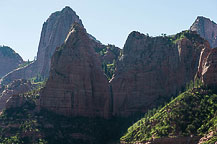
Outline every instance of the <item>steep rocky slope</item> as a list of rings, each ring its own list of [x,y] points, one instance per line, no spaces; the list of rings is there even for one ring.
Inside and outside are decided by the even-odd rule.
[[[123,53],[121,58],[117,65],[117,70],[115,73],[114,77],[111,81],[112,90],[113,94],[113,109],[114,115],[121,116],[128,116],[134,113],[139,112],[146,112],[147,110],[168,99],[172,96],[176,96],[179,92],[183,90],[186,84],[187,83],[194,79],[199,64],[200,54],[203,49],[209,48],[208,42],[203,39],[197,34],[191,31],[185,31],[172,37],[150,37],[145,35],[138,32],[133,32],[129,35],[125,45],[123,49]]]
[[[81,26],[83,27],[82,21],[79,18],[73,10],[69,7],[65,7],[62,11],[58,11],[52,14],[51,15],[43,25],[41,36],[38,48],[37,59],[36,61],[23,68],[21,68],[17,70],[12,72],[6,76],[1,80],[3,84],[7,84],[16,79],[27,79],[39,76],[43,78],[47,78],[49,74],[51,58],[56,48],[62,45],[73,23],[77,23]],[[94,48],[96,52],[100,54],[100,60],[107,65],[108,64],[112,64],[112,68],[111,65],[106,72],[107,76],[110,80],[114,72],[114,68],[113,61],[117,61],[118,57],[120,53],[120,48],[118,48],[112,45],[102,45],[96,38],[89,34],[87,35],[94,44]]]
[[[207,87],[196,85],[197,88],[190,89],[180,95],[162,108],[158,110],[151,115],[147,115],[143,118],[134,124],[129,128],[127,132],[121,139],[122,142],[129,142],[133,143],[138,142],[144,143],[148,142],[151,144],[161,144],[168,143],[175,144],[182,143],[195,144],[204,142],[215,143],[216,141],[216,129],[217,123],[216,119],[217,117],[216,113],[217,107],[216,102],[217,104],[217,97],[216,92],[205,88]],[[204,135],[205,134],[204,138],[200,138]]]
[[[209,42],[211,46],[211,48],[217,47],[217,24],[209,19],[201,16],[198,16],[194,23],[193,24],[190,28],[190,30],[195,31],[202,37],[209,41]]]
[[[77,24],[74,24],[66,39],[64,44],[61,47],[57,48],[52,58],[52,62],[50,74],[49,78],[44,89],[42,90],[40,98],[40,105],[42,109],[46,109],[54,112],[68,116],[76,116],[99,117],[108,118],[111,112],[110,108],[111,96],[108,81],[102,69],[102,64],[100,60],[100,57],[95,51],[96,42],[91,40],[83,27]]]
[[[35,62],[26,67],[17,70],[9,74],[5,77],[4,78],[2,82],[6,84],[14,80],[15,79],[27,79],[37,76],[35,75],[40,75],[43,77],[47,77],[49,73],[50,68],[50,64],[51,58],[56,48],[57,47],[61,45],[64,41],[73,23],[76,22],[80,25],[83,26],[82,22],[81,21],[74,11],[69,7],[65,7],[62,11],[58,11],[52,14],[51,15],[43,25],[41,36],[38,48],[37,59]]]
[[[9,99],[15,95],[17,95],[23,93],[24,93],[33,89],[35,87],[30,83],[32,82],[25,80],[23,80],[19,79],[21,80],[16,80],[9,84],[10,85],[5,86],[3,92],[0,93],[0,112],[2,112],[6,107],[6,103]]]
[[[13,50],[9,47],[5,46],[0,46],[0,78],[13,70],[17,68],[18,68],[19,65],[23,63],[23,60],[19,54],[18,54]]]
[[[41,107],[60,114],[71,116],[96,116],[107,117],[111,112],[115,116],[127,117],[136,113],[143,113],[152,107],[154,107],[176,95],[185,88],[186,84],[193,80],[198,69],[201,51],[205,49],[210,49],[209,43],[194,32],[190,31],[184,31],[172,37],[150,37],[137,32],[132,32],[129,36],[125,45],[121,58],[117,61],[119,50],[113,46],[113,50],[118,54],[110,59],[105,59],[112,47],[102,45],[90,39],[85,31],[80,26],[76,25],[72,29],[67,38],[64,45],[57,49],[53,57],[52,63],[52,67],[47,85],[41,94]],[[115,72],[109,84],[103,73],[101,65],[104,69],[102,61],[111,66],[111,60],[115,61]],[[107,66],[103,72],[106,74]]]
[[[217,68],[216,70],[217,64],[217,48],[212,48],[214,49],[210,49],[204,50],[201,54],[201,60],[198,72],[198,77],[201,78],[205,85],[206,85],[213,88],[217,88]]]

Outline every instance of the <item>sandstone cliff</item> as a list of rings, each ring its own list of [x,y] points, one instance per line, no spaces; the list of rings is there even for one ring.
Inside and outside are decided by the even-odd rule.
[[[51,58],[56,48],[57,47],[61,45],[64,41],[70,29],[72,24],[75,22],[82,26],[83,26],[82,22],[81,21],[74,11],[70,8],[69,7],[65,7],[62,11],[59,11],[52,14],[51,15],[43,25],[41,36],[38,48],[37,59],[35,62],[28,66],[17,70],[12,72],[5,77],[3,79],[2,83],[7,84],[14,80],[15,79],[27,79],[37,76],[35,75],[40,75],[43,77],[47,77],[49,73],[50,68],[50,64]]]
[[[15,52],[15,51],[10,48],[6,46],[0,46],[0,78],[5,75],[11,71],[15,69],[21,64],[23,63],[23,60],[20,55]]]
[[[83,27],[77,24],[74,24],[66,39],[64,44],[61,47],[57,48],[52,58],[52,61],[50,75],[45,87],[41,92],[40,97],[40,105],[42,109],[44,108],[55,112],[59,114],[70,116],[102,117],[107,118],[109,117],[111,112],[110,107],[110,101],[111,103],[109,84],[103,72],[99,54],[96,53],[95,50],[97,44],[93,41],[90,38]]]
[[[53,57],[51,70],[49,79],[45,88],[41,94],[41,107],[62,114],[69,116],[97,116],[110,115],[111,111],[116,116],[122,116],[126,117],[138,112],[145,112],[149,109],[168,99],[172,96],[176,96],[180,91],[184,90],[186,84],[192,80],[197,72],[198,68],[201,51],[205,49],[209,49],[209,43],[203,39],[197,34],[191,31],[184,31],[172,37],[150,37],[138,32],[132,32],[129,36],[124,47],[122,56],[115,67],[116,71],[109,83],[103,74],[101,66],[104,59],[108,63],[112,61],[106,59],[109,49],[102,45],[90,39],[87,34],[82,28],[76,24],[72,29],[67,38],[64,45],[57,49]],[[116,60],[118,56],[114,57],[112,56],[111,60]]]
[[[210,46],[209,45],[208,42],[203,39],[197,34],[191,31],[187,31],[178,34],[172,37],[150,37],[145,35],[138,32],[133,32],[129,35],[125,45],[123,49],[123,54],[117,66],[117,70],[111,82],[112,89],[113,95],[113,111],[114,115],[121,116],[128,116],[134,113],[139,112],[144,112],[157,104],[161,101],[164,101],[172,96],[176,96],[178,92],[184,90],[186,84],[191,80],[193,80],[198,68],[200,55],[202,49]]]
[[[190,30],[195,31],[202,37],[209,41],[211,48],[217,47],[217,24],[209,19],[201,16],[198,16],[194,23],[193,24],[190,28]]]
[[[205,51],[205,50],[201,53],[201,57],[200,64],[199,68],[198,73],[199,78],[201,78],[202,82],[206,85],[213,88],[217,88],[216,85],[217,87],[217,68],[216,70],[217,66],[217,48],[212,48],[214,49],[209,49]]]

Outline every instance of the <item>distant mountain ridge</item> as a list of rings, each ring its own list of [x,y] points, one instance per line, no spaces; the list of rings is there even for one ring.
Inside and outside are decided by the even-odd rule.
[[[11,71],[17,68],[20,64],[24,63],[24,62],[21,56],[14,51],[14,50],[7,46],[0,46],[0,78],[2,77]]]

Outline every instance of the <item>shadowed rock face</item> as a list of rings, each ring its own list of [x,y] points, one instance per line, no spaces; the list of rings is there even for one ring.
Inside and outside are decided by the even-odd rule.
[[[70,32],[64,44],[59,48],[57,48],[52,59],[52,64],[49,78],[45,88],[41,91],[40,106],[51,111],[69,116],[83,116],[94,117],[98,116],[108,118],[113,112],[113,115],[126,117],[138,112],[145,112],[152,107],[157,105],[160,101],[164,101],[185,88],[186,83],[193,79],[198,70],[201,51],[204,49],[209,49],[209,43],[194,32],[188,31],[180,33],[172,37],[150,37],[137,32],[132,32],[129,36],[124,47],[122,55],[117,65],[115,74],[109,83],[104,74],[101,61],[107,59],[95,52],[99,49],[104,49],[105,47],[94,41],[89,38],[84,28],[76,24]]]
[[[65,42],[61,47],[57,48],[52,58],[52,62],[50,74],[49,78],[45,87],[41,92],[40,97],[40,106],[45,109],[50,110],[59,114],[70,116],[102,117],[107,118],[109,117],[111,112],[110,107],[110,101],[111,103],[109,85],[108,81],[103,73],[102,66],[99,55],[95,51],[96,42],[90,39],[88,35],[83,27],[77,24],[75,24],[68,35]]]
[[[15,52],[15,51],[10,48],[6,46],[0,46],[0,78],[5,75],[11,71],[15,69],[21,64],[23,63],[23,60],[20,55]]]
[[[176,94],[185,87],[186,83],[194,79],[198,67],[201,50],[205,47],[209,47],[208,43],[193,32],[187,32],[183,38],[181,38],[182,33],[176,35],[172,42],[170,37],[154,37],[156,38],[149,37],[138,32],[132,32],[129,36],[127,40],[123,50],[123,54],[120,61],[117,66],[117,70],[114,77],[111,82],[112,89],[113,95],[113,109],[114,115],[121,116],[128,116],[136,112],[144,112],[154,106],[160,101],[164,98],[167,99]]]
[[[217,84],[217,48],[212,48],[214,49],[211,49],[207,50],[202,52],[204,53],[201,53],[201,57],[204,57],[201,60],[201,62],[199,68],[198,74],[199,76],[202,80],[204,84],[210,87],[216,88]]]
[[[51,15],[43,25],[39,46],[38,48],[37,59],[35,62],[25,68],[19,69],[9,74],[5,77],[3,79],[3,83],[5,84],[9,83],[15,79],[28,79],[33,77],[39,74],[43,77],[48,77],[49,72],[50,68],[50,64],[51,58],[57,46],[58,47],[62,45],[73,23],[75,22],[77,23],[83,27],[83,25],[81,21],[74,11],[70,8],[69,7],[65,7],[62,11],[59,11],[52,14]]]
[[[190,30],[195,31],[202,37],[207,40],[209,41],[211,48],[217,47],[217,24],[209,19],[201,16],[197,17],[197,18],[193,24],[190,28]]]
[[[51,58],[56,48],[57,47],[61,46],[66,38],[67,35],[73,23],[77,23],[83,27],[83,25],[81,21],[74,11],[69,7],[65,7],[62,11],[53,13],[43,25],[40,42],[39,45],[37,57],[37,68],[39,69],[39,73],[42,75],[47,77],[49,73],[50,68],[50,64]]]

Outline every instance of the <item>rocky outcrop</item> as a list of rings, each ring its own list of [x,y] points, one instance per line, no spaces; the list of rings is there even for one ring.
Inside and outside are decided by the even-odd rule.
[[[19,95],[14,95],[9,98],[6,103],[5,108],[6,109],[17,108],[22,106],[27,102],[27,98],[26,100],[25,97],[22,96],[18,94]]]
[[[125,116],[125,117],[137,112],[145,112],[152,107],[168,99],[173,95],[176,96],[178,92],[184,90],[186,83],[187,83],[194,79],[199,63],[200,54],[203,48],[209,47],[208,42],[203,39],[197,34],[195,32],[188,31],[177,34],[175,37],[150,37],[145,35],[138,32],[133,32],[129,35],[123,50],[123,54],[117,66],[117,70],[111,82],[112,89],[113,95],[113,109],[114,115],[119,116]]]
[[[217,68],[216,70],[217,66],[217,48],[214,48],[210,50],[209,49],[205,51],[204,50],[202,54],[201,52],[201,58],[202,56],[201,60],[199,68],[198,73],[199,78],[201,78],[202,82],[206,85],[213,88],[216,88],[217,84]]]
[[[216,132],[213,131],[211,131],[203,137],[200,139],[198,144],[211,143],[213,142],[213,144],[217,144],[217,141],[214,143],[214,140],[211,142],[209,140],[211,140],[213,137],[216,137],[217,135]],[[208,142],[209,141],[209,142]]]
[[[108,118],[111,112],[110,105],[111,100],[110,95],[110,90],[108,81],[105,76],[103,72],[99,54],[95,52],[96,45],[97,45],[95,41],[91,40],[86,31],[83,27],[77,24],[74,24],[66,39],[64,44],[61,47],[57,48],[52,58],[52,61],[50,75],[45,87],[41,92],[40,97],[40,105],[41,109],[46,109],[52,111],[56,113],[61,114],[68,116],[78,116],[97,117],[101,117]]]
[[[38,48],[37,59],[35,62],[28,66],[17,70],[12,72],[3,78],[3,79],[2,83],[7,84],[14,80],[15,79],[27,79],[37,76],[35,75],[40,75],[43,77],[48,77],[49,72],[50,68],[50,64],[51,58],[57,46],[58,47],[62,45],[70,29],[72,24],[75,22],[82,26],[83,28],[83,25],[81,21],[74,11],[69,7],[65,7],[62,11],[59,11],[52,14],[51,15],[43,25],[41,36]]]
[[[30,81],[19,79],[21,80],[16,80],[14,81],[10,84],[6,86],[5,86],[4,90],[0,95],[0,112],[6,108],[6,102],[12,97],[26,92],[29,91],[35,87],[31,84],[31,82]],[[15,103],[15,105],[17,105],[20,103]]]
[[[195,31],[202,37],[209,41],[209,42],[211,46],[211,48],[217,47],[217,24],[209,19],[201,16],[198,16],[194,23],[193,24],[190,28],[190,30]]]
[[[15,69],[21,64],[23,63],[23,60],[19,54],[18,54],[13,50],[9,47],[5,46],[0,46],[0,78],[2,77],[11,71]]]

